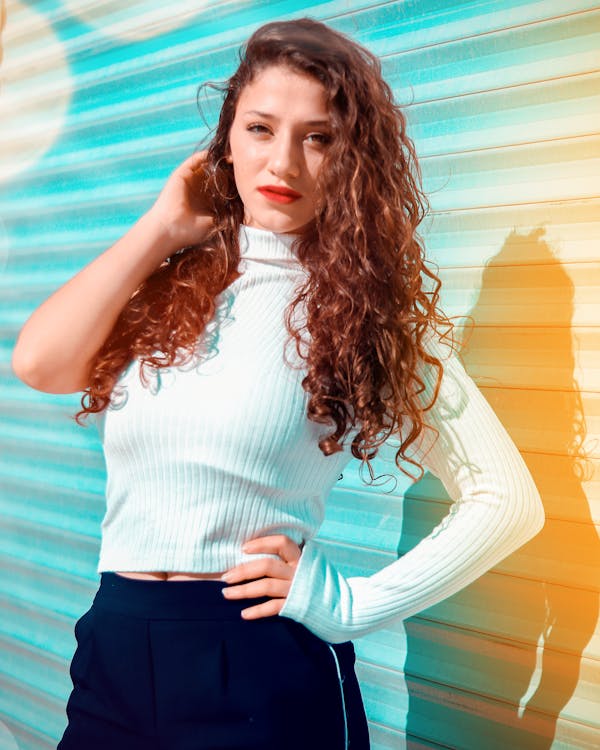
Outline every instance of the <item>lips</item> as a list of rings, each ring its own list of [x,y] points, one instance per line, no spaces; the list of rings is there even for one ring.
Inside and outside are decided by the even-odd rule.
[[[283,187],[271,185],[268,185],[257,188],[267,198],[276,202],[280,202],[289,203],[302,197],[302,195],[296,191]]]

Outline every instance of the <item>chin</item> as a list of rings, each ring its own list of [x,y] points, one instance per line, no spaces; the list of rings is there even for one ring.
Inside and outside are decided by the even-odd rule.
[[[276,233],[295,233],[302,225],[291,222],[260,222],[255,220],[250,222],[244,221],[246,225],[267,231],[270,231]]]
[[[285,233],[290,234],[301,233],[309,223],[311,219],[294,219],[282,215],[277,217],[267,217],[253,216],[250,220],[244,219],[243,223],[247,225],[252,226],[276,233]]]

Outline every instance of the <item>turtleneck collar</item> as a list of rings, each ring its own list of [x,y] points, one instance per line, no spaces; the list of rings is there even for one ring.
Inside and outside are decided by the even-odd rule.
[[[299,262],[291,247],[294,240],[301,235],[280,233],[268,230],[241,224],[239,228],[239,235],[240,257],[261,260]]]

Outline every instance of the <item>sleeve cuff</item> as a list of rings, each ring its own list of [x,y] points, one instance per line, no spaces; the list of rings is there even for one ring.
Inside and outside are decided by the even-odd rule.
[[[323,640],[333,643],[344,642],[352,636],[351,629],[343,624],[349,621],[352,600],[350,589],[345,579],[326,558],[318,542],[311,539],[306,542],[296,568],[288,595],[279,615],[288,617],[302,624]]]

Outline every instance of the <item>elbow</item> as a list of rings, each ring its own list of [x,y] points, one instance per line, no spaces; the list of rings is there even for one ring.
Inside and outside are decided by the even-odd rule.
[[[526,544],[539,534],[545,525],[545,511],[541,496],[530,474],[526,482],[522,482],[518,489],[520,500],[519,506],[520,512],[512,514],[512,536],[516,549]]]
[[[35,390],[51,393],[58,392],[49,387],[48,383],[41,378],[39,373],[34,366],[25,362],[15,359],[11,360],[11,367],[14,374],[19,380],[29,387]]]
[[[36,347],[32,346],[30,342],[23,341],[23,332],[21,332],[13,348],[11,356],[11,369],[16,378],[32,388],[38,389],[40,377],[39,368],[39,358],[36,354]]]
[[[545,512],[541,496],[530,473],[523,467],[523,471],[513,472],[510,476],[506,475],[501,492],[496,491],[494,504],[496,508],[495,520],[488,527],[489,537],[490,542],[497,545],[498,554],[497,562],[511,555],[529,542],[540,533],[545,524]]]
[[[543,502],[540,493],[528,468],[524,464],[524,471],[520,483],[523,496],[523,508],[522,512],[523,522],[523,526],[529,531],[529,538],[535,537],[543,529],[545,522],[545,512]]]
[[[39,363],[21,354],[19,350],[15,348],[11,358],[11,368],[15,376],[26,385],[38,391],[53,394],[65,394],[83,391],[89,385],[89,372],[78,373],[72,368],[54,369],[50,371],[40,367]]]
[[[531,489],[529,495],[529,525],[531,529],[531,538],[537,536],[542,530],[545,524],[545,511],[541,496],[535,484],[532,479],[531,484]]]
[[[30,361],[21,354],[21,350],[16,347],[13,350],[11,358],[11,368],[15,377],[31,387],[36,387],[32,385],[35,381],[34,369]]]
[[[16,346],[13,350],[11,361],[11,368],[15,376],[26,385],[36,390],[45,391],[47,385],[40,370],[39,363],[25,351]]]

